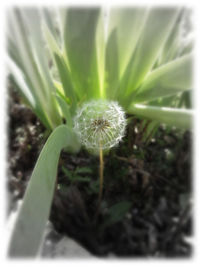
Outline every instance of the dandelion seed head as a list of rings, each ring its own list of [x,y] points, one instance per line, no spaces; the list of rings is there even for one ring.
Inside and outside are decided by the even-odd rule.
[[[117,145],[122,139],[125,133],[126,123],[125,113],[118,103],[114,101],[102,100],[92,100],[92,101],[85,103],[78,109],[74,119],[74,129],[78,136],[81,142],[86,148],[90,149],[94,149],[96,150],[100,148],[104,149],[108,149],[112,147]]]

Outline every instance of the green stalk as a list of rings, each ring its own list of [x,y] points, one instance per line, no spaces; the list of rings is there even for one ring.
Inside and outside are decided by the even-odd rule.
[[[104,178],[103,174],[104,168],[103,153],[102,148],[100,148],[99,153],[99,161],[100,165],[99,172],[100,183],[99,188],[99,196],[98,200],[99,204],[100,205],[102,197],[103,187],[103,182]]]
[[[103,176],[104,166],[103,155],[103,151],[100,145],[99,154],[99,183],[100,181],[99,186],[99,193],[98,200],[97,209],[95,215],[94,220],[96,223],[99,214],[101,202],[102,200],[103,188],[104,174]]]

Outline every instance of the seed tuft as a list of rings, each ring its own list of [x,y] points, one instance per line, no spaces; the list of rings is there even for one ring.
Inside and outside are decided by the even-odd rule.
[[[90,149],[94,149],[96,150],[100,148],[104,149],[108,149],[118,144],[122,139],[125,133],[126,124],[125,113],[118,103],[114,101],[102,100],[93,100],[83,104],[83,106],[78,109],[76,115],[74,119],[74,129],[78,136],[81,142],[86,148]]]

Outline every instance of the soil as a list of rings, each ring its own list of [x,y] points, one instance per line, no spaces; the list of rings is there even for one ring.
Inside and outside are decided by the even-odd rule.
[[[76,156],[62,151],[59,163],[57,182],[50,218],[57,232],[72,238],[80,243],[94,255],[104,257],[108,256],[129,257],[190,257],[192,253],[192,245],[188,240],[192,235],[192,208],[191,201],[192,197],[191,148],[192,135],[190,131],[183,132],[174,128],[170,129],[160,126],[155,135],[146,142],[142,141],[143,132],[135,133],[136,126],[140,130],[141,120],[134,118],[130,124],[123,142],[104,156],[104,185],[103,198],[99,210],[97,208],[98,204],[99,172],[99,162],[98,157],[93,156],[83,149]],[[31,111],[21,103],[17,94],[11,89],[8,108],[9,118],[8,179],[7,186],[10,197],[8,212],[14,209],[17,200],[22,198],[38,156],[46,138],[45,129]]]

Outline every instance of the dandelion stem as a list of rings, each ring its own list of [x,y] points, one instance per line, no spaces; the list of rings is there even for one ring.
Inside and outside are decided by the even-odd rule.
[[[99,155],[99,192],[98,203],[96,212],[94,221],[96,222],[99,214],[101,202],[102,201],[103,185],[104,176],[103,173],[104,169],[103,152],[101,145],[100,144]]]
[[[99,189],[99,195],[98,202],[101,203],[103,188],[103,178],[104,178],[103,174],[104,168],[103,153],[102,149],[100,146],[99,155],[99,164],[100,162],[99,171],[99,176],[100,180]]]

